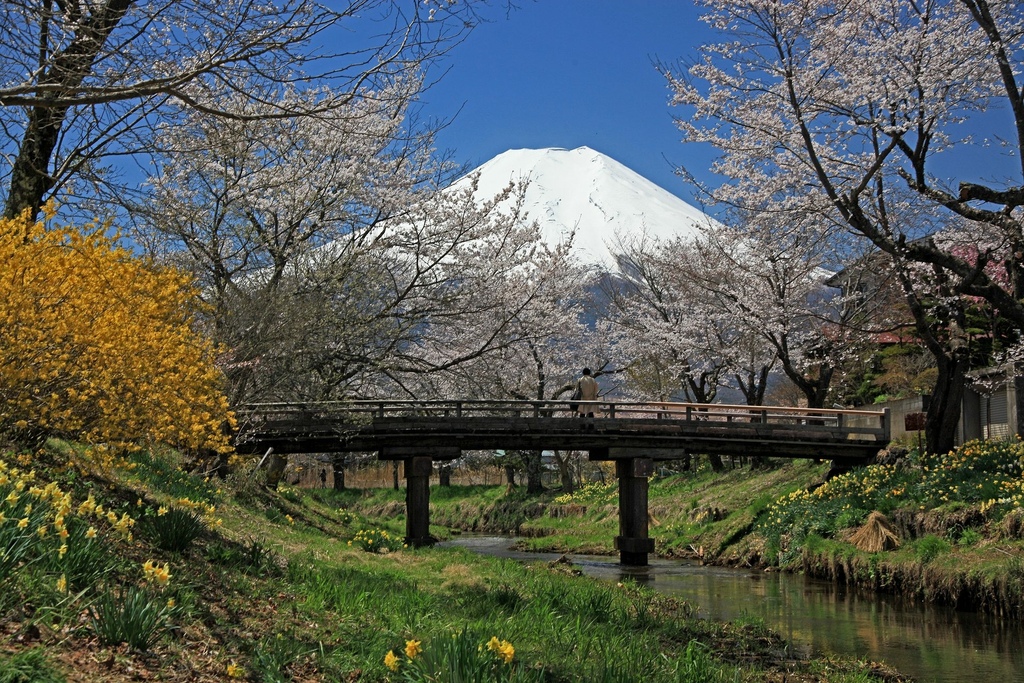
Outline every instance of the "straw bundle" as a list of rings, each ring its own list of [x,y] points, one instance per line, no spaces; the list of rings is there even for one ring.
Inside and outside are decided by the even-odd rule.
[[[895,549],[900,546],[900,540],[888,519],[881,513],[873,510],[868,517],[864,525],[849,538],[849,542],[861,550],[867,552],[877,552]]]

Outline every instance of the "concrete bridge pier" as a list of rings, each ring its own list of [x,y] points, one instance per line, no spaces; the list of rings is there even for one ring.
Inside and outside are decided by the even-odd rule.
[[[616,459],[616,475],[619,481],[619,535],[615,537],[614,544],[620,555],[620,564],[628,566],[646,566],[648,562],[648,555],[654,552],[654,540],[648,537],[648,478],[653,472],[653,461],[649,458]]]

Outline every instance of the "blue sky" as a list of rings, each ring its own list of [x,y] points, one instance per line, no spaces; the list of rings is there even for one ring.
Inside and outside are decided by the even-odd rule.
[[[654,59],[669,64],[695,59],[700,45],[717,38],[699,19],[701,12],[690,0],[512,0],[519,7],[506,14],[502,9],[505,0],[492,0],[487,22],[475,29],[442,63],[449,72],[422,97],[425,113],[430,116],[455,119],[438,137],[439,148],[453,150],[457,160],[475,167],[507,149],[588,146],[608,155],[685,200],[699,206],[692,189],[674,171],[683,165],[701,181],[718,184],[708,169],[715,155],[711,148],[684,144],[672,120],[667,83],[654,67]],[[996,148],[975,147],[938,160],[934,170],[962,179],[1002,182],[1019,174],[1019,165]],[[997,133],[1013,134],[1008,112],[998,110],[976,117],[971,128],[979,140]]]
[[[453,150],[457,160],[476,166],[509,149],[588,146],[609,156],[693,204],[691,191],[674,172],[675,166],[684,165],[698,176],[706,175],[712,153],[683,143],[673,123],[666,80],[654,69],[654,59],[672,63],[681,58],[691,58],[707,33],[696,8],[687,0],[518,0],[518,8],[507,14],[495,10],[444,62],[449,72],[422,97],[425,114],[456,119],[439,135],[439,147]]]

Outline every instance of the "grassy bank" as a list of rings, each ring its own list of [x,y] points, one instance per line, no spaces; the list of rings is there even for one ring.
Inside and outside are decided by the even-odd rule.
[[[457,549],[406,549],[401,545],[401,503],[395,492],[266,491],[244,471],[225,481],[202,481],[180,471],[175,454],[138,454],[112,467],[107,457],[101,469],[90,452],[55,443],[38,453],[0,453],[0,584],[0,682],[28,681],[442,681],[846,681],[899,680],[898,676],[861,662],[792,659],[783,640],[756,623],[721,624],[695,619],[693,606],[632,584],[608,585],[578,576],[567,564],[529,565],[478,557]],[[504,524],[545,511],[545,505],[500,489],[436,492],[435,505],[467,520],[479,505],[481,524]]]
[[[823,483],[828,466],[806,460],[776,461],[764,469],[737,468],[714,474],[708,469],[651,478],[649,493],[650,529],[659,556],[695,557],[709,563],[761,567],[800,572],[855,587],[1000,614],[1011,614],[1024,607],[1024,480],[1020,477],[1024,446],[1016,442],[971,442],[948,455],[923,457],[914,452],[894,452],[889,464],[861,468]],[[522,549],[554,552],[611,554],[618,529],[617,487],[613,481],[590,484],[571,494],[549,493],[537,499],[495,487],[457,487],[432,490],[432,520],[439,525],[466,530],[516,533]],[[385,499],[392,497],[395,515],[403,514],[398,493],[380,491],[353,501],[355,506],[385,514]]]

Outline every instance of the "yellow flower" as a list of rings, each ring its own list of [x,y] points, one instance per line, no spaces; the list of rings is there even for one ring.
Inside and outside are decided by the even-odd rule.
[[[90,526],[88,530],[86,531],[85,536],[86,538],[91,539],[96,537],[97,533],[97,532],[95,528]]]
[[[175,607],[176,603],[176,601],[172,598],[171,598],[167,600],[166,606],[170,609]]]
[[[58,551],[59,557],[64,557],[68,550],[68,548],[67,544],[62,544],[59,549]]]
[[[410,659],[414,659],[422,650],[421,645],[421,641],[415,640],[407,640],[405,647],[405,654]]]
[[[162,516],[167,514],[168,510],[166,507],[162,506],[158,508],[157,514],[158,516]]]
[[[26,517],[21,519],[18,523],[18,527],[22,529],[28,528],[27,527],[29,523],[29,519]]]
[[[492,637],[487,644],[488,649],[495,653],[505,664],[510,663],[514,656],[514,647],[507,640],[500,640],[496,637]]]
[[[285,517],[289,524],[294,525],[294,519],[289,515],[285,515]]]
[[[233,663],[228,664],[226,671],[227,675],[232,678],[240,678],[244,675],[244,671],[241,667],[236,664],[232,662]]]
[[[61,575],[57,582],[57,591],[62,593],[66,591],[67,587],[67,583],[65,575]]]
[[[384,658],[384,663],[386,667],[392,671],[397,671],[399,666],[399,661],[397,656],[390,649]]]

